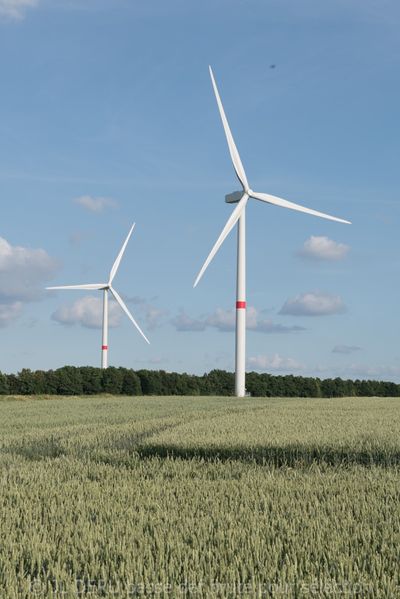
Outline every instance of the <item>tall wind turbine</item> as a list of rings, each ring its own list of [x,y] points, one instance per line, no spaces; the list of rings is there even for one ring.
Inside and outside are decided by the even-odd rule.
[[[237,276],[236,299],[236,340],[235,363],[235,395],[241,397],[245,395],[245,346],[246,324],[246,295],[245,272],[245,208],[250,197],[266,203],[302,212],[330,220],[350,224],[350,222],[291,202],[269,194],[256,192],[251,189],[228,123],[211,67],[209,67],[211,79],[227,141],[231,158],[236,175],[242,187],[240,192],[236,191],[225,196],[225,202],[230,203],[237,203],[222,231],[201,269],[194,283],[195,288],[205,271],[229,233],[238,221],[237,248]]]
[[[120,264],[123,255],[135,225],[134,222],[111,269],[108,282],[100,284],[90,284],[46,287],[49,290],[63,290],[67,289],[80,290],[96,290],[103,291],[103,311],[102,334],[101,363],[101,368],[104,369],[108,367],[108,292],[110,292],[136,328],[147,343],[150,343],[145,335],[135,320],[120,296],[112,286],[112,283]]]

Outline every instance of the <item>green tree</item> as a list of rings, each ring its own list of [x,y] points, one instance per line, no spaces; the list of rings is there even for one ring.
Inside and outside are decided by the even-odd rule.
[[[210,372],[207,377],[210,391],[211,395],[224,396],[234,395],[234,380],[235,382],[234,374],[223,370],[219,370],[215,369]]]
[[[162,382],[162,371],[139,370],[136,374],[138,375],[142,389],[143,395],[165,395]]]
[[[82,380],[81,376],[80,369],[72,366],[65,366],[55,371],[55,375],[57,380],[57,393],[61,395],[81,395],[83,392]]]
[[[321,381],[321,392],[323,397],[336,397],[337,395],[337,386],[335,380],[329,378]]]
[[[49,389],[48,385],[48,381],[47,372],[40,370],[32,372],[32,376],[33,388],[34,389],[33,393],[38,394],[48,394],[53,392]]]
[[[82,393],[85,395],[91,395],[98,394],[102,392],[102,369],[88,366],[86,367],[82,367],[79,369],[81,377],[82,385]]]
[[[112,367],[108,367],[102,371],[102,392],[117,395],[121,394],[123,388],[124,378],[124,373],[125,369]]]
[[[133,396],[137,396],[142,395],[141,379],[139,377],[133,370],[124,369],[123,376],[123,380],[121,392],[124,395]]]
[[[320,397],[321,393],[320,381],[318,378],[306,377],[297,377],[299,380],[299,397]]]
[[[8,374],[10,375],[5,375],[7,376],[7,380],[8,392],[10,395],[16,395],[20,394],[20,392],[19,381],[17,375],[13,374]]]
[[[60,391],[58,391],[59,380],[58,376],[57,371],[51,370],[44,372],[45,378],[45,383],[46,393],[49,394],[56,394]]]
[[[176,393],[179,395],[185,395],[194,396],[199,395],[199,386],[198,377],[186,373],[182,373],[177,375],[176,389]]]
[[[32,371],[29,369],[23,369],[17,374],[18,382],[18,393],[22,395],[31,395],[35,393],[34,381]]]
[[[9,392],[9,388],[8,379],[7,375],[4,374],[0,372],[0,395],[7,395]]]
[[[257,397],[262,397],[268,395],[268,380],[261,375],[253,371],[246,374],[246,389],[252,396]]]

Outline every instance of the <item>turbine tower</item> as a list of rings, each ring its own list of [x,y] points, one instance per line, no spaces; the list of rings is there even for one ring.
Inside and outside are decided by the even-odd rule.
[[[108,283],[59,286],[47,287],[48,290],[98,290],[103,292],[103,310],[102,333],[101,364],[101,368],[104,369],[108,367],[108,293],[110,292],[136,328],[147,343],[150,343],[145,335],[135,320],[120,296],[112,286],[112,283],[120,264],[123,255],[135,225],[134,222],[113,265],[110,272]]]
[[[228,123],[211,67],[209,67],[211,79],[227,141],[230,155],[236,175],[242,187],[241,191],[237,191],[225,196],[225,202],[230,203],[237,203],[222,231],[201,269],[192,287],[196,287],[213,258],[229,233],[237,222],[237,274],[236,297],[236,339],[235,362],[235,395],[239,397],[245,396],[245,360],[246,314],[246,290],[245,267],[245,211],[248,200],[252,198],[260,201],[334,221],[351,224],[349,221],[325,214],[302,206],[269,194],[256,192],[251,189]]]

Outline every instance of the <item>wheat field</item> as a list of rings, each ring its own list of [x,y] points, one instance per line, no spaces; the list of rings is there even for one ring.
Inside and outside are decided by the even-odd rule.
[[[0,599],[100,597],[205,597],[209,598],[262,597],[400,597],[400,400],[396,398],[295,399],[140,397],[102,397],[82,398],[5,398],[0,401]]]

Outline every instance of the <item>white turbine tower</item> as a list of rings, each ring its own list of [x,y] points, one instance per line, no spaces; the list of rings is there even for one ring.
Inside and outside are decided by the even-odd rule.
[[[272,195],[253,191],[250,187],[223,108],[211,67],[209,67],[210,74],[231,157],[235,172],[243,190],[225,196],[225,201],[229,203],[237,203],[220,235],[203,265],[194,283],[195,288],[205,271],[229,233],[238,221],[237,250],[237,277],[236,300],[236,340],[235,363],[235,395],[242,398],[245,394],[245,356],[246,310],[245,258],[245,208],[250,197],[274,205],[302,212],[341,223],[352,224],[348,221],[338,218],[307,208]]]
[[[147,343],[151,343],[149,341],[133,317],[120,296],[112,286],[113,280],[116,274],[125,250],[135,225],[135,222],[131,228],[119,253],[111,269],[108,282],[109,283],[60,286],[47,287],[48,290],[63,290],[67,289],[80,290],[98,290],[103,291],[103,311],[102,334],[101,364],[101,368],[107,368],[108,364],[108,292],[110,292],[136,328]]]

